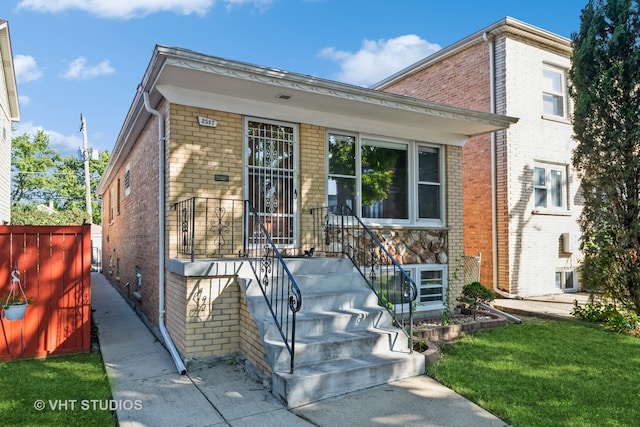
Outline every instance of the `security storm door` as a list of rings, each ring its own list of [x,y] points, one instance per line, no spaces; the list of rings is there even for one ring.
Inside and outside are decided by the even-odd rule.
[[[292,124],[253,119],[245,119],[247,153],[246,162],[248,199],[268,231],[274,243],[280,247],[296,247],[297,222],[297,145],[298,131],[297,126]],[[249,230],[249,236],[253,236],[260,230]]]

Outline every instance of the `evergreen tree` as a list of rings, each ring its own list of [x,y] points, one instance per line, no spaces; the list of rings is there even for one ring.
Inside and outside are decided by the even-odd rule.
[[[640,19],[637,0],[590,0],[582,11],[579,32],[572,35],[573,55],[570,76],[572,83],[572,96],[575,102],[574,131],[578,144],[573,157],[573,164],[579,171],[584,199],[584,207],[580,222],[582,232],[584,261],[582,278],[586,288],[601,290],[625,308],[640,314]]]

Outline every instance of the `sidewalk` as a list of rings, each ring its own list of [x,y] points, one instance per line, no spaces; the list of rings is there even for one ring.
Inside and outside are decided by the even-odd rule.
[[[518,299],[512,299],[502,298],[494,300],[492,306],[497,309],[515,315],[555,318],[573,318],[571,312],[574,307],[574,302],[576,299],[581,306],[589,301],[589,294],[585,292],[577,292],[575,293],[562,293],[544,296],[522,298]]]
[[[128,304],[100,273],[91,273],[92,305],[99,332],[100,348],[112,388],[113,398],[121,407],[117,412],[119,425],[124,427],[201,426],[267,427],[326,426],[427,426],[442,427],[475,426],[499,427],[507,425],[496,417],[427,376],[414,377],[302,406],[289,411],[272,396],[267,388],[247,376],[240,365],[233,363],[223,363],[191,370],[185,375],[179,375],[169,354]]]

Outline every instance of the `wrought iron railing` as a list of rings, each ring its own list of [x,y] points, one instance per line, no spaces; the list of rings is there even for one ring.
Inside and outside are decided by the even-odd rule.
[[[282,256],[278,250],[266,228],[254,208],[245,200],[245,221],[247,233],[244,253],[254,273],[256,281],[260,288],[282,338],[285,346],[290,356],[290,373],[294,372],[295,349],[296,313],[301,309],[302,297],[300,290],[293,276],[286,265]]]
[[[414,306],[417,295],[417,287],[414,280],[389,252],[374,233],[355,215],[349,207],[344,205],[312,209],[313,223],[314,248],[316,253],[323,253],[329,256],[334,255],[344,255],[348,257],[376,294],[378,298],[379,305],[387,309],[394,319],[394,323],[404,331],[409,340],[409,348],[413,350],[413,318]]]
[[[239,255],[242,249],[243,217],[243,201],[234,199],[210,198],[199,198],[195,197],[173,204],[177,217],[177,234],[176,242],[178,254],[190,256],[192,262],[197,258],[218,257],[228,255]]]

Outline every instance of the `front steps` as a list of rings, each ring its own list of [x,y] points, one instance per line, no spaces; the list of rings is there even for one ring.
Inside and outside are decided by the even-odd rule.
[[[400,379],[425,374],[425,358],[421,353],[409,353],[407,336],[402,331],[392,325],[392,318],[386,310],[378,306],[376,297],[359,273],[355,272],[349,259],[323,258],[302,258],[298,259],[287,259],[287,265],[302,292],[302,309],[297,313],[294,374],[289,374],[290,359],[262,295],[255,282],[247,288],[247,304],[262,337],[267,360],[273,368],[272,393],[291,408],[316,401]]]

